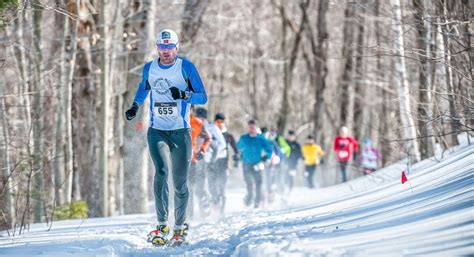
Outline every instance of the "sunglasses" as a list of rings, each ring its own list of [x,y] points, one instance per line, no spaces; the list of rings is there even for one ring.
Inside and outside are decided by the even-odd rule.
[[[157,44],[157,46],[160,50],[167,49],[174,49],[176,48],[176,44]]]

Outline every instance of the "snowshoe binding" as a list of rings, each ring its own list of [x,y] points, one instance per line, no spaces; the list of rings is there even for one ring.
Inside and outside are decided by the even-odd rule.
[[[156,229],[150,232],[148,235],[147,241],[151,243],[155,246],[164,246],[168,243],[167,236],[168,235],[170,230],[168,226],[166,225],[158,225]]]
[[[169,241],[169,246],[174,247],[179,246],[183,244],[186,244],[186,239],[185,239],[187,235],[189,227],[188,224],[185,223],[180,229],[174,229],[173,235],[171,239]]]

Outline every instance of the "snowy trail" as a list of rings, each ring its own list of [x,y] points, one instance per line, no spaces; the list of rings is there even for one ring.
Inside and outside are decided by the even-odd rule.
[[[394,255],[474,255],[474,145],[458,148],[440,161],[426,160],[415,165],[408,177],[411,185],[400,183],[400,172],[404,168],[402,164],[392,165],[370,176],[357,179],[341,185],[315,190],[297,188],[289,197],[289,202],[271,210],[245,211],[242,205],[243,190],[230,190],[229,205],[231,211],[225,219],[217,223],[204,223],[193,226],[189,237],[190,245],[177,248],[155,249],[145,242],[145,235],[153,226],[154,218],[153,214],[120,216],[116,217],[56,222],[50,232],[41,224],[35,224],[26,234],[12,238],[2,233],[0,240],[0,256],[168,256],[177,255],[264,256],[295,256]]]

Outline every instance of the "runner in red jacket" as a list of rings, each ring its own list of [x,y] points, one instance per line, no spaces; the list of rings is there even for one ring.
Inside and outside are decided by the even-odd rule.
[[[358,149],[358,145],[357,141],[353,137],[349,135],[347,127],[342,127],[339,135],[335,137],[334,144],[334,149],[338,163],[339,169],[342,175],[343,183],[347,181],[346,169],[348,163],[352,157],[353,153],[357,153]]]

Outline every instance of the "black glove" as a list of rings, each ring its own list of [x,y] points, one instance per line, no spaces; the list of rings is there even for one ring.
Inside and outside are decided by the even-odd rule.
[[[137,102],[133,102],[132,106],[125,112],[126,118],[126,119],[130,121],[131,120],[136,117],[137,111],[138,113],[139,106]]]
[[[233,155],[232,160],[233,158],[233,166],[234,168],[238,168],[240,159],[240,156],[238,154],[234,154],[236,155]]]
[[[234,162],[239,162],[240,160],[240,156],[237,154],[235,154],[235,156],[234,154],[232,158]]]
[[[201,150],[197,152],[196,155],[196,160],[198,160],[198,161],[203,159],[204,157],[204,151]]]
[[[181,90],[176,87],[172,87],[168,89],[170,90],[173,100],[174,98],[174,100],[183,99],[187,99],[187,95],[186,92]]]

